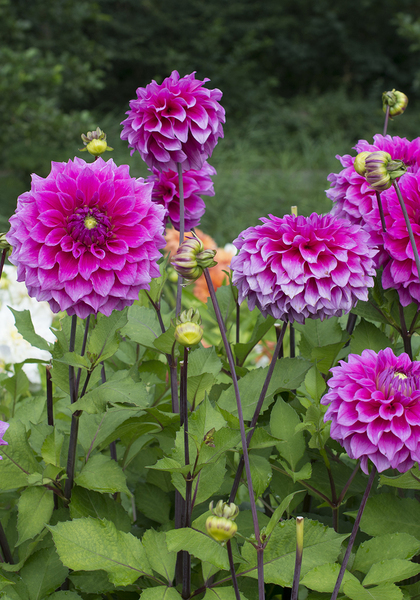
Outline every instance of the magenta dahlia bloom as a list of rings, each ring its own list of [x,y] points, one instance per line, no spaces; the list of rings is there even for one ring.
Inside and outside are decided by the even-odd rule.
[[[367,226],[368,231],[375,232],[377,225],[376,220],[377,204],[376,193],[369,185],[364,177],[356,172],[353,166],[355,157],[349,155],[337,156],[344,168],[340,173],[333,173],[328,176],[331,186],[326,192],[327,197],[334,202],[333,212],[336,216],[349,219],[353,223]],[[393,160],[402,160],[406,165],[408,172],[417,172],[420,168],[420,138],[410,141],[405,138],[378,135],[374,135],[374,144],[370,144],[365,140],[360,140],[354,148],[357,154],[365,151],[374,152],[379,150],[389,153]],[[375,238],[375,243],[381,240]]]
[[[219,137],[223,137],[222,125],[225,121],[225,111],[218,101],[222,98],[222,92],[217,89],[210,90],[202,86],[210,79],[195,80],[195,72],[180,79],[178,72],[174,72],[159,85],[154,80],[144,88],[136,89],[137,99],[130,101],[130,110],[126,113],[128,117],[122,122],[123,128],[121,139],[128,140],[132,155],[136,149],[150,168],[154,167],[162,171],[177,170],[177,163],[181,163],[183,170],[200,169],[206,159],[210,157]]]
[[[148,289],[151,279],[160,275],[156,260],[161,256],[159,249],[164,247],[163,228],[164,209],[151,201],[152,184],[130,177],[128,165],[116,166],[113,160],[105,161],[100,157],[92,163],[77,158],[67,163],[52,163],[51,172],[45,179],[33,174],[31,190],[19,196],[16,212],[10,219],[11,228],[6,237],[13,248],[10,260],[17,268],[18,280],[26,283],[29,295],[40,301],[48,301],[53,312],[63,311],[83,318],[92,313],[110,315],[113,309],[121,309],[132,304],[142,289]]]
[[[205,204],[200,195],[214,196],[214,188],[211,176],[216,174],[216,170],[209,163],[205,162],[200,170],[188,170],[183,173],[184,199],[185,221],[185,230],[189,231],[200,224],[200,220],[205,211]],[[152,195],[152,200],[162,205],[166,209],[165,220],[165,225],[170,217],[170,219],[175,229],[179,231],[180,225],[180,212],[179,183],[178,172],[170,171],[161,172],[157,169],[153,167],[152,174],[146,180],[154,183]]]
[[[247,297],[250,310],[257,306],[264,316],[270,313],[274,318],[302,323],[305,318],[325,318],[350,312],[358,300],[367,300],[369,287],[373,287],[373,258],[377,251],[368,244],[368,235],[359,225],[352,225],[347,221],[328,214],[323,216],[314,213],[309,217],[287,215],[282,218],[271,216],[260,219],[264,224],[244,230],[234,242],[240,253],[232,259],[233,283],[238,288],[240,304]]]
[[[407,353],[396,357],[389,347],[377,354],[371,350],[364,350],[361,355],[349,354],[348,362],[340,361],[340,365],[331,369],[333,376],[328,380],[329,392],[322,398],[321,403],[329,406],[324,417],[325,421],[331,420],[330,435],[344,447],[350,458],[360,459],[362,470],[368,474],[368,458],[372,461],[380,472],[389,468],[395,468],[402,472],[408,471],[420,457],[420,361],[411,361]]]
[[[2,421],[0,421],[0,446],[3,445],[8,445],[8,441],[7,443],[4,439],[3,441],[3,436],[8,428],[10,424]],[[2,460],[2,456],[0,456],[0,460]]]
[[[386,225],[386,232],[382,233],[384,248],[388,257],[382,276],[382,284],[384,289],[393,288],[397,289],[402,306],[406,306],[415,301],[420,307],[420,281],[408,232],[405,221],[395,189],[392,187],[381,194],[383,208]],[[399,185],[411,224],[417,247],[420,251],[420,172],[407,174],[400,178]],[[379,210],[376,210],[375,215],[378,226],[380,226]]]

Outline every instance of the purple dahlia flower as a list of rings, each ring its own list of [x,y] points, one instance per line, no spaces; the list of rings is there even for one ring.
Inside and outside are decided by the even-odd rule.
[[[358,300],[367,300],[369,287],[373,287],[373,258],[377,251],[368,244],[368,235],[359,225],[352,225],[346,220],[337,218],[329,214],[321,216],[314,213],[309,217],[287,215],[283,218],[273,217],[260,219],[264,224],[244,230],[233,243],[240,251],[232,260],[233,282],[239,290],[239,303],[247,297],[250,310],[257,306],[264,316],[270,313],[274,318],[302,323],[305,318],[325,318],[350,312]]]
[[[8,442],[7,442],[3,440],[3,436],[8,428],[10,424],[2,421],[0,421],[0,446],[3,445],[8,445]],[[0,456],[0,460],[2,460],[2,456]]]
[[[382,233],[384,248],[388,256],[388,260],[383,271],[382,282],[384,289],[395,288],[398,292],[402,306],[406,306],[415,301],[420,307],[420,286],[419,277],[409,236],[405,221],[395,189],[392,187],[381,194],[385,220],[387,227],[386,232]],[[412,228],[417,247],[420,251],[420,172],[405,175],[400,179],[399,184]],[[377,210],[375,219],[379,220],[379,211]]]
[[[203,195],[214,196],[214,189],[211,176],[216,174],[216,170],[205,161],[201,170],[188,170],[183,173],[184,198],[185,218],[185,230],[189,231],[200,224],[200,220],[205,211],[205,202],[198,196]],[[180,212],[179,183],[178,172],[170,171],[161,172],[157,169],[153,167],[152,174],[145,180],[154,184],[152,195],[152,200],[162,205],[166,210],[165,225],[170,217],[170,219],[175,229],[179,232],[180,224]]]
[[[156,260],[161,256],[159,249],[165,246],[163,222],[164,209],[151,201],[152,184],[130,177],[128,165],[116,166],[112,159],[106,162],[100,157],[92,163],[76,158],[68,163],[52,163],[51,172],[45,179],[33,174],[31,190],[19,196],[16,212],[10,219],[11,228],[6,238],[14,248],[9,261],[17,267],[18,281],[25,281],[30,296],[40,301],[48,301],[53,312],[63,311],[83,318],[92,313],[110,314],[113,309],[121,309],[132,304],[142,289],[149,289],[151,278],[160,276]]]
[[[210,157],[219,137],[223,137],[222,125],[225,121],[225,111],[218,101],[222,98],[222,92],[217,89],[210,90],[202,86],[210,79],[195,80],[195,72],[180,79],[178,72],[174,72],[159,85],[154,80],[144,88],[136,89],[137,99],[130,101],[130,110],[126,113],[128,117],[122,122],[123,128],[121,139],[128,140],[132,155],[136,149],[150,168],[155,167],[160,170],[177,170],[177,163],[181,163],[183,170],[200,169],[206,159]]]
[[[337,156],[344,168],[339,174],[333,173],[328,176],[331,186],[326,192],[327,197],[334,202],[332,213],[341,218],[348,218],[352,223],[364,225],[372,236],[372,244],[381,245],[381,225],[377,223],[377,215],[378,211],[376,194],[364,177],[356,172],[353,165],[356,158],[349,155]],[[379,150],[389,153],[394,160],[398,159],[404,162],[409,172],[417,172],[420,168],[420,138],[410,141],[405,138],[378,135],[374,135],[374,144],[370,144],[365,140],[360,140],[354,148],[357,154],[364,151],[374,152]]]
[[[389,347],[377,354],[371,350],[364,350],[361,355],[349,354],[348,363],[340,360],[340,365],[331,369],[333,376],[328,380],[329,392],[322,398],[321,403],[329,406],[324,417],[325,421],[332,420],[330,435],[344,447],[350,458],[360,459],[362,471],[368,473],[368,458],[372,461],[380,472],[389,468],[396,468],[402,473],[411,468],[415,462],[420,460],[420,361],[411,361],[407,353],[396,357]]]

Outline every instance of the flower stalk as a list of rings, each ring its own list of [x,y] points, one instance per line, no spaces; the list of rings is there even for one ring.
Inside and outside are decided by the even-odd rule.
[[[411,224],[404,201],[397,180],[394,180],[393,183],[400,205],[404,218],[409,236],[410,241],[414,256],[416,266],[420,282],[420,259]]]
[[[296,554],[294,576],[291,595],[291,600],[298,600],[298,593],[299,583],[301,568],[303,553],[303,545],[304,523],[304,518],[299,515],[296,519]]]

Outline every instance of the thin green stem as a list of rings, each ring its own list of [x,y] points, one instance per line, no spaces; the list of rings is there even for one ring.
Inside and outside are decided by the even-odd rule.
[[[377,471],[376,467],[373,465],[369,478],[358,512],[348,544],[340,570],[332,595],[330,600],[337,600],[338,593],[343,579],[347,564],[350,557],[352,548],[356,537],[363,512]]]
[[[390,107],[388,104],[386,107],[385,119],[384,122],[383,136],[386,136],[387,132],[388,123],[389,119],[389,115]]]

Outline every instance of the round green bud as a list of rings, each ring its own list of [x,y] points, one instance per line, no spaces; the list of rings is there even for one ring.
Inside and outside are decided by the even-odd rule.
[[[193,237],[184,240],[171,260],[171,264],[178,274],[184,278],[186,284],[195,282],[202,274],[204,269],[215,265],[214,257],[217,250],[204,250],[203,242],[192,232]]]
[[[106,139],[106,135],[99,127],[94,131],[88,131],[86,135],[81,133],[81,137],[85,146],[84,148],[80,149],[80,151],[88,151],[92,155],[96,157],[101,155],[106,151],[111,151],[114,149],[107,145]]]
[[[384,92],[382,96],[383,110],[385,113],[389,105],[389,115],[392,117],[402,114],[405,110],[408,104],[408,100],[407,96],[403,93],[394,89],[392,91]]]
[[[199,344],[203,336],[203,328],[199,325],[192,322],[184,323],[176,326],[174,336],[177,342],[186,347],[190,347]]]
[[[365,176],[366,170],[365,161],[367,157],[372,152],[366,151],[359,153],[356,157],[353,165],[356,172],[360,175]]]
[[[229,519],[222,517],[213,516],[207,518],[206,523],[206,530],[209,535],[214,539],[219,542],[225,542],[233,537],[236,533],[238,528],[236,523]]]
[[[387,167],[388,163],[392,161],[390,154],[382,151],[375,152],[371,152],[365,159],[365,175],[366,179],[372,188],[379,192],[383,191],[389,188],[392,184],[389,172],[388,172]]]
[[[235,504],[233,502],[229,503],[219,500],[215,508],[213,505],[213,501],[210,502],[209,508],[215,516],[221,517],[233,520],[238,516],[239,512],[239,507]]]

